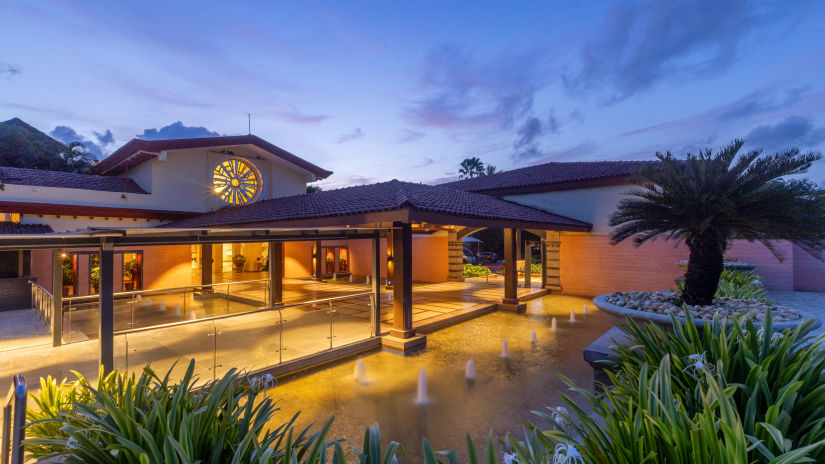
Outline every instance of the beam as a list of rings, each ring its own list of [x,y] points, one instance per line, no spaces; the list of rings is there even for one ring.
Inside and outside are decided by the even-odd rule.
[[[410,223],[394,223],[392,244],[393,254],[394,279],[393,288],[393,328],[390,333],[392,336],[404,339],[414,337],[412,314],[412,233]]]
[[[99,299],[99,363],[102,367],[104,375],[110,372],[114,369],[114,269],[114,255],[112,243],[108,242],[104,242],[101,247],[100,256],[99,280],[100,284]]]
[[[381,251],[381,242],[380,235],[376,234],[375,238],[372,239],[372,277],[373,305],[371,317],[371,321],[373,328],[373,335],[378,336],[381,332],[380,318],[381,312],[381,262],[383,258]]]
[[[269,242],[268,245],[269,250],[268,257],[269,290],[269,297],[268,306],[273,307],[283,303],[283,281],[284,247],[283,242]]]
[[[51,320],[52,341],[54,347],[61,346],[62,342],[63,322],[63,309],[62,296],[63,278],[62,267],[63,261],[62,254],[62,250],[55,248],[52,252],[52,284],[53,304]]]

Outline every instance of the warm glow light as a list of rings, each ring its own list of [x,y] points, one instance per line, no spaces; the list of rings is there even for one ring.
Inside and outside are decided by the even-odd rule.
[[[213,172],[213,183],[215,193],[224,201],[229,204],[238,205],[242,205],[254,200],[258,193],[260,188],[260,182],[259,175],[256,169],[245,161],[237,158],[232,158],[221,162],[215,168]]]

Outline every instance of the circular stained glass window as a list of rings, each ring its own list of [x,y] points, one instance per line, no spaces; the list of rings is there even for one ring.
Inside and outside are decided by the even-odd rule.
[[[257,170],[249,163],[241,159],[232,158],[220,162],[215,168],[213,174],[213,185],[215,193],[224,201],[228,204],[235,205],[242,205],[250,202],[254,200],[258,194],[260,187],[260,177]]]

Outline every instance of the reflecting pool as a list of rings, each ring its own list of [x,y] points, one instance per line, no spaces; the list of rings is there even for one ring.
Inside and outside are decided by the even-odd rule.
[[[275,417],[279,423],[300,410],[299,426],[314,423],[319,426],[331,416],[336,416],[331,436],[347,439],[348,444],[360,448],[365,427],[379,422],[383,441],[396,440],[406,447],[407,454],[401,461],[410,463],[421,462],[421,439],[426,436],[436,449],[454,449],[465,456],[465,432],[470,434],[479,449],[491,429],[497,438],[509,431],[520,437],[523,420],[533,418],[529,411],[562,404],[558,393],[568,388],[556,377],[560,372],[583,387],[592,388],[592,369],[583,361],[582,350],[612,326],[589,299],[559,295],[549,295],[527,303],[527,314],[496,312],[428,335],[427,349],[415,355],[404,357],[384,351],[375,351],[308,372],[284,377],[270,394],[283,410]],[[426,374],[426,401],[419,401],[419,382],[422,368]],[[470,359],[475,380],[466,379]],[[506,338],[508,357],[503,356],[503,343]],[[557,320],[557,331],[551,329],[554,316]],[[575,311],[575,322],[571,322],[571,310]]]

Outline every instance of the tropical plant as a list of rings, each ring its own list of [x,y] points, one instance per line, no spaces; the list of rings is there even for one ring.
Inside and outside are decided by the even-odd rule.
[[[272,400],[264,395],[261,382],[244,376],[233,369],[224,376],[203,386],[197,386],[193,360],[179,383],[170,382],[171,371],[161,378],[148,366],[138,378],[115,372],[103,377],[96,389],[80,376],[76,382],[57,384],[52,378],[45,381],[43,391],[34,399],[41,410],[29,412],[29,439],[24,443],[34,458],[48,456],[61,459],[67,463],[240,463],[327,463],[331,455],[335,464],[346,462],[339,441],[326,441],[332,418],[318,431],[314,432],[308,427],[299,431],[294,426],[298,414],[279,426],[273,427],[271,422],[278,410]]]
[[[459,177],[463,179],[464,178],[472,178],[484,175],[485,171],[484,164],[478,157],[471,157],[463,160],[460,165],[459,172]]]
[[[479,265],[475,265],[467,263],[463,267],[463,275],[466,277],[485,277],[491,275],[491,271],[487,266]]]
[[[716,298],[749,299],[767,303],[772,302],[767,296],[761,276],[751,271],[737,271],[725,268],[722,273],[715,296]],[[684,292],[685,280],[676,280],[676,292]]]
[[[814,184],[805,180],[784,180],[784,176],[806,173],[814,161],[821,159],[821,155],[814,152],[803,154],[797,149],[791,149],[769,156],[762,156],[761,149],[738,155],[744,141],[736,140],[713,155],[709,149],[679,160],[670,153],[657,153],[658,163],[646,166],[637,173],[636,189],[629,191],[608,221],[614,228],[611,241],[615,244],[632,237],[636,247],[657,237],[684,240],[690,252],[682,297],[684,302],[691,305],[711,305],[723,268],[723,256],[729,241],[735,238],[761,242],[776,254],[771,241],[783,239],[791,241],[818,258],[825,247],[825,191],[818,190]]]
[[[484,171],[483,175],[492,175],[496,173],[497,173],[497,169],[495,166],[487,164],[484,169]]]

